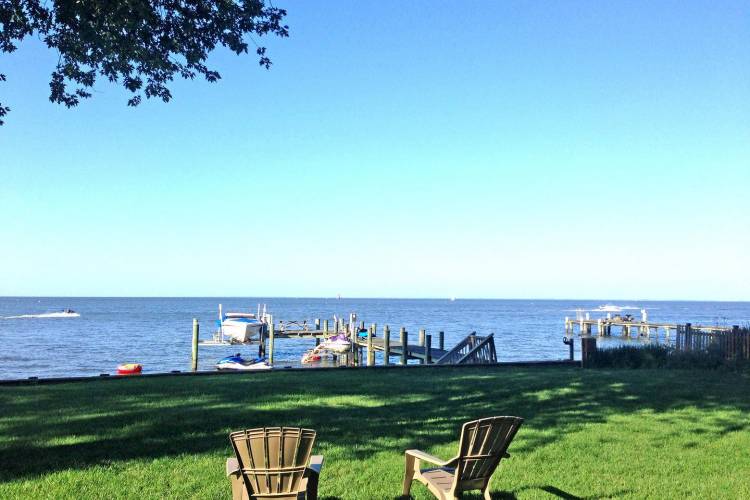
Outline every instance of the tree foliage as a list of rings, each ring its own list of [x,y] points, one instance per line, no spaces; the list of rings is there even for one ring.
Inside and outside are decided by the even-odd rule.
[[[282,37],[288,36],[288,26],[282,24],[286,11],[258,0],[7,0],[0,0],[0,52],[13,52],[21,41],[28,36],[38,36],[49,48],[57,51],[59,56],[50,81],[50,101],[71,107],[88,98],[98,77],[120,84],[133,94],[126,103],[131,106],[139,105],[143,96],[168,101],[172,98],[168,85],[176,75],[186,79],[201,76],[211,83],[221,78],[220,74],[205,65],[208,54],[218,46],[224,46],[238,54],[249,53],[250,43],[254,44],[260,65],[268,69],[271,64],[264,47],[256,45],[253,36],[276,35]],[[10,109],[0,102],[0,126]],[[5,75],[0,74],[0,82],[5,81]]]

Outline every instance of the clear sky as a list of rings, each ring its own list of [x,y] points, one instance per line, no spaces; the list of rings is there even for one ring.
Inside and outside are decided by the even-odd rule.
[[[326,296],[683,299],[750,300],[750,27],[747,2],[533,2],[274,1],[289,11],[290,39],[265,41],[274,64],[270,72],[258,68],[256,58],[219,51],[210,60],[224,77],[219,83],[175,82],[172,102],[148,101],[135,110],[125,106],[128,93],[101,80],[93,98],[71,111],[48,102],[48,80],[57,58],[32,39],[13,55],[0,55],[0,67],[9,79],[0,85],[1,102],[13,108],[0,132],[0,295]]]

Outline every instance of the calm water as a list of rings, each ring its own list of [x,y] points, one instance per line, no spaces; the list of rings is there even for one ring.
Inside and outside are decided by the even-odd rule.
[[[311,299],[265,298],[0,298],[0,380],[11,378],[94,375],[114,372],[117,365],[126,362],[142,362],[147,373],[189,369],[191,345],[191,326],[193,316],[201,320],[201,338],[208,338],[215,327],[218,304],[222,302],[225,311],[249,310],[254,312],[258,303],[265,303],[275,319],[294,320],[331,318],[335,314],[346,317],[353,311],[366,323],[389,324],[392,331],[404,325],[415,342],[419,327],[434,335],[436,344],[438,330],[445,330],[446,346],[450,347],[473,330],[481,334],[494,333],[500,361],[558,359],[567,357],[567,347],[562,343],[564,316],[575,317],[575,308],[594,309],[605,303],[637,308],[626,311],[638,317],[640,308],[645,307],[654,321],[718,325],[747,324],[750,319],[750,302],[654,302],[603,300],[593,301],[497,300]],[[298,365],[301,354],[314,344],[309,340],[277,340],[275,356],[279,365]],[[248,355],[257,354],[257,346],[207,347],[200,349],[200,370],[210,370],[219,358],[238,352]],[[77,318],[7,318],[11,316],[32,315],[58,311],[69,307],[82,315]]]

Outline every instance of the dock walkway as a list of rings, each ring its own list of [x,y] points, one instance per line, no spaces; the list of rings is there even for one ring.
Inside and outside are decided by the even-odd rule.
[[[407,350],[406,354],[408,359],[416,359],[427,362],[431,362],[440,359],[450,351],[442,349],[430,347],[430,355],[427,354],[427,346],[415,345],[407,343]],[[397,341],[391,341],[389,347],[389,356],[399,357],[403,356],[403,345]],[[385,339],[375,336],[372,340],[372,345],[373,351],[381,352],[385,352]],[[356,344],[361,348],[368,348],[368,343],[367,339],[359,339]]]
[[[575,333],[576,327],[578,327],[578,333],[585,336],[592,335],[595,326],[596,335],[601,336],[609,336],[612,332],[612,327],[620,328],[622,336],[630,337],[634,331],[640,336],[648,337],[653,333],[658,334],[659,330],[663,330],[666,336],[669,337],[671,331],[678,333],[684,330],[686,325],[662,322],[656,322],[637,320],[629,320],[614,318],[598,318],[574,319],[565,317],[565,334],[570,335]],[[709,333],[722,333],[731,331],[733,327],[698,325],[691,325],[692,331],[699,331]]]

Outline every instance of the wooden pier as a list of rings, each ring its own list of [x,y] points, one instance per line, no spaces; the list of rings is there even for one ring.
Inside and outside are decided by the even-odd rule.
[[[584,336],[611,336],[613,327],[619,330],[622,337],[631,337],[634,333],[641,337],[649,337],[653,335],[658,335],[659,331],[663,331],[665,338],[669,338],[672,331],[676,333],[683,331],[688,326],[694,331],[710,333],[720,333],[732,331],[732,327],[683,324],[678,324],[635,319],[629,320],[622,318],[599,318],[595,319],[587,318],[572,319],[565,317],[565,335],[574,335],[577,329],[578,334]]]
[[[379,337],[374,337],[370,334],[375,328],[371,328],[366,339],[359,338],[356,343],[358,348],[363,351],[367,349],[367,366],[374,366],[374,353],[379,352],[383,353],[383,364],[390,365],[390,357],[397,357],[403,365],[410,360],[417,360],[422,364],[469,364],[496,363],[497,359],[493,334],[480,337],[474,331],[450,350],[444,349],[444,332],[439,332],[439,343],[437,347],[432,347],[432,336],[425,334],[424,329],[420,331],[417,345],[402,341],[390,341],[389,336]]]
[[[334,361],[339,365],[358,366],[375,366],[376,353],[380,352],[383,365],[389,365],[393,356],[403,365],[415,360],[422,364],[469,364],[498,363],[493,334],[486,336],[478,336],[474,331],[452,348],[446,349],[444,342],[444,332],[439,330],[436,344],[433,344],[433,336],[427,334],[425,329],[419,330],[416,342],[410,341],[408,332],[404,327],[400,328],[397,335],[392,338],[390,327],[386,324],[379,335],[376,323],[365,329],[364,322],[357,323],[356,314],[351,314],[348,323],[339,317],[333,321],[316,319],[313,323],[301,322],[274,322],[273,316],[269,315],[258,339],[248,343],[230,342],[218,333],[208,340],[198,341],[199,329],[198,322],[194,319],[193,336],[192,365],[193,371],[197,371],[198,346],[258,345],[258,356],[266,356],[270,365],[274,364],[274,349],[276,340],[291,339],[313,339],[315,348],[324,340],[334,335],[345,335],[351,343],[351,351],[333,354]]]

